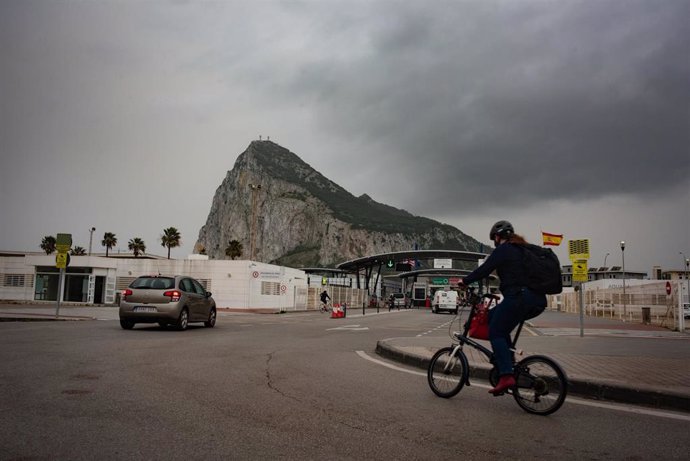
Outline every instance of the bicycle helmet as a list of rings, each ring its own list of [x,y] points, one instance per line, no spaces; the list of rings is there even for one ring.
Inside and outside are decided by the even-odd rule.
[[[504,220],[502,220],[495,223],[492,227],[490,233],[490,239],[493,241],[496,235],[503,239],[507,238],[514,233],[514,229],[511,223]]]

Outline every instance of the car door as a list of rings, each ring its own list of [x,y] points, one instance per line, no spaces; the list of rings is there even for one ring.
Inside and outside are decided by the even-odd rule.
[[[195,289],[194,284],[191,278],[183,278],[180,282],[180,287],[184,294],[187,301],[186,304],[189,310],[189,315],[190,321],[199,321],[201,316],[200,309],[202,309],[200,296]]]
[[[198,280],[192,279],[196,291],[201,297],[199,304],[199,311],[201,316],[203,320],[207,320],[209,316],[210,310],[213,303],[212,298],[206,295],[207,291],[204,287]]]

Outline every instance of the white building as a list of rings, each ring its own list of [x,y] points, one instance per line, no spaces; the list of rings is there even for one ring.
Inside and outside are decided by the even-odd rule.
[[[302,270],[245,260],[208,260],[206,256],[192,255],[188,259],[180,260],[148,256],[135,258],[131,257],[71,256],[70,264],[66,269],[65,283],[61,302],[81,304],[111,304],[119,302],[119,293],[131,283],[137,276],[151,274],[175,275],[182,274],[196,278],[212,293],[218,307],[242,310],[267,310],[271,311],[304,310],[316,305],[312,298],[317,297],[308,288],[308,275]],[[59,271],[55,266],[55,255],[30,254],[15,252],[2,252],[0,256],[0,300],[31,302],[56,302],[59,290]],[[315,293],[320,288],[311,288]]]

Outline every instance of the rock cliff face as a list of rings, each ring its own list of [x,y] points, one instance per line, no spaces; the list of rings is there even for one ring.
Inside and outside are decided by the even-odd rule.
[[[356,197],[315,170],[290,151],[270,141],[253,141],[237,159],[233,168],[216,191],[206,223],[199,232],[197,248],[203,247],[211,259],[226,259],[225,251],[231,240],[238,240],[244,248],[240,258],[295,267],[332,267],[341,262],[372,254],[413,249],[416,244],[419,249],[438,249],[479,251],[480,243],[453,227],[376,202],[367,195]]]

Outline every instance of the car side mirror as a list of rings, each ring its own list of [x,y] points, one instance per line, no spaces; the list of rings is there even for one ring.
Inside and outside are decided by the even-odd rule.
[[[212,296],[212,293],[207,291],[205,295],[206,297],[207,298],[208,298]]]

